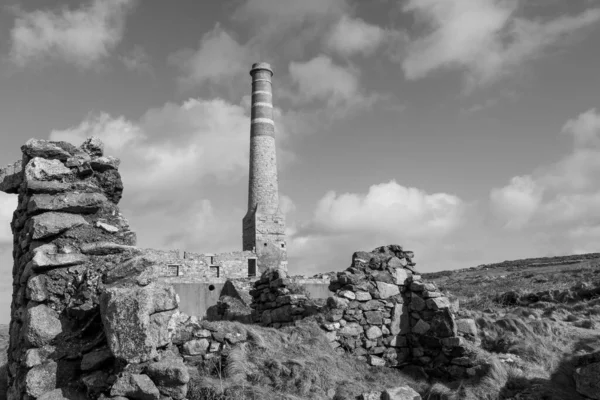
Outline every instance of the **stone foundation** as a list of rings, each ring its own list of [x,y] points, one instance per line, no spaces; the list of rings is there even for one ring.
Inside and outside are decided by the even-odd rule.
[[[423,282],[415,272],[412,252],[404,251],[400,246],[392,245],[378,248],[369,253],[365,252],[354,253],[351,266],[347,270],[337,273],[336,279],[332,280],[329,289],[336,294],[328,298],[326,305],[320,305],[297,290],[284,271],[274,270],[264,274],[250,293],[253,297],[254,321],[264,326],[279,327],[293,325],[296,321],[309,317],[317,319],[332,345],[341,353],[350,353],[374,365],[397,367],[411,364],[421,366],[430,373],[456,378],[466,377],[476,372],[473,363],[466,355],[464,339],[458,335],[455,317],[449,300],[439,292],[434,284]]]

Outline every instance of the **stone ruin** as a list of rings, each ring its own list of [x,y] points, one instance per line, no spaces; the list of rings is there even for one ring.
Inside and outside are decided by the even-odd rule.
[[[92,138],[79,147],[66,143],[31,139],[22,147],[23,161],[0,174],[0,190],[18,195],[18,206],[12,222],[14,241],[13,291],[8,356],[8,399],[54,400],[67,399],[185,399],[192,367],[219,357],[231,347],[246,340],[245,333],[220,322],[203,321],[180,312],[178,295],[170,284],[160,281],[160,262],[149,253],[136,247],[136,237],[117,208],[123,192],[118,159],[104,155],[102,142]],[[289,289],[302,292],[301,287],[292,285],[283,270],[266,271],[252,290],[255,323],[279,327],[304,318],[315,318],[339,353],[348,352],[375,365],[398,366],[416,364],[453,377],[470,375],[477,372],[465,352],[449,302],[432,284],[423,283],[415,272],[411,254],[398,246],[386,246],[369,253],[359,252],[354,254],[351,268],[337,274],[328,288],[336,294],[320,305]]]
[[[253,297],[254,321],[264,326],[279,327],[293,325],[296,321],[311,317],[317,320],[331,344],[341,354],[348,352],[372,365],[394,367],[410,365],[420,365],[430,375],[456,379],[474,376],[482,372],[468,355],[464,335],[472,331],[459,332],[458,327],[469,321],[455,320],[454,312],[457,306],[441,293],[433,283],[424,283],[414,269],[413,253],[395,245],[376,248],[370,253],[357,251],[352,258],[352,265],[344,271],[338,272],[336,278],[331,281],[330,290],[336,294],[328,299],[326,305],[320,305],[303,294],[289,290],[292,283],[284,271],[275,270],[262,276],[250,293]]]

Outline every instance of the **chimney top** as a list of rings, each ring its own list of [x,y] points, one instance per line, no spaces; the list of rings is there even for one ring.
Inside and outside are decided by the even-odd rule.
[[[270,64],[265,62],[259,62],[253,64],[251,69],[250,71],[250,75],[252,75],[255,71],[260,70],[265,70],[269,71],[273,76],[273,71],[271,68]]]

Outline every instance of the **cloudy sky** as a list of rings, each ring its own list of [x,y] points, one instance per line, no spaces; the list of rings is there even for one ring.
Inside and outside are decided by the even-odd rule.
[[[288,219],[290,266],[292,273],[307,274],[346,268],[353,251],[394,243],[415,251],[418,268],[424,271],[451,269],[514,258],[600,251],[600,226],[600,0],[242,0],[158,2],[127,0],[57,1],[5,0],[0,11],[0,164],[7,164],[20,157],[19,146],[32,137],[79,142],[92,134],[105,140],[108,154],[121,157],[125,194],[121,205],[143,247],[213,252],[241,249],[241,221],[246,210],[248,173],[250,65],[260,60],[273,65],[281,197]],[[10,217],[17,201],[13,196],[0,194],[0,267],[7,278],[11,273]],[[7,320],[11,286],[8,278],[1,285],[0,316]]]

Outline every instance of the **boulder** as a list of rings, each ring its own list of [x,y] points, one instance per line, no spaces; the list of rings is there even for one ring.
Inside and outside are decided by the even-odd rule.
[[[34,158],[38,157],[46,159],[52,159],[64,161],[71,157],[72,154],[64,148],[76,150],[73,145],[63,142],[54,142],[36,139],[29,139],[21,148],[22,152],[30,158]]]
[[[158,389],[149,377],[143,374],[134,374],[126,373],[119,377],[112,387],[110,393],[111,396],[121,396],[136,400],[160,400],[160,393]]]
[[[167,386],[174,385],[179,385],[188,383],[190,379],[190,375],[186,366],[180,358],[168,358],[158,362],[152,363],[148,366],[145,372],[157,385]]]
[[[28,395],[36,398],[56,388],[57,363],[51,361],[44,364],[36,366],[29,370],[25,378],[25,390]]]
[[[575,370],[574,376],[577,392],[592,399],[600,400],[600,362],[596,362],[580,367]]]
[[[140,288],[132,284],[109,286],[104,287],[100,297],[100,309],[105,332],[111,352],[117,358],[132,363],[144,362],[157,356],[156,347],[164,344],[164,338],[172,334],[175,327],[167,324],[160,326],[167,331],[158,335],[151,319],[151,315],[165,311],[169,311],[177,307],[178,299],[172,287],[152,283]]]
[[[52,236],[57,235],[72,228],[88,224],[84,218],[80,215],[56,212],[50,212],[32,217],[29,222],[29,230],[32,234],[31,239],[36,240],[43,239]]]
[[[75,193],[71,192],[57,195],[45,194],[37,194],[32,197],[28,204],[28,212],[35,213],[51,211],[56,212],[63,212],[89,214],[97,212],[108,200],[102,193]]]
[[[25,178],[29,185],[33,181],[39,181],[60,180],[69,176],[72,175],[72,171],[68,168],[59,160],[49,160],[36,157],[29,162],[25,168]]]
[[[423,398],[415,390],[407,386],[399,387],[392,389],[388,389],[383,392],[381,399],[384,400],[420,400]]]
[[[58,336],[62,331],[62,326],[57,313],[53,310],[45,305],[44,304],[27,309],[23,329],[25,342],[34,347],[42,347]]]
[[[400,294],[400,291],[398,285],[378,281],[376,283],[381,299],[385,299],[395,295]]]

